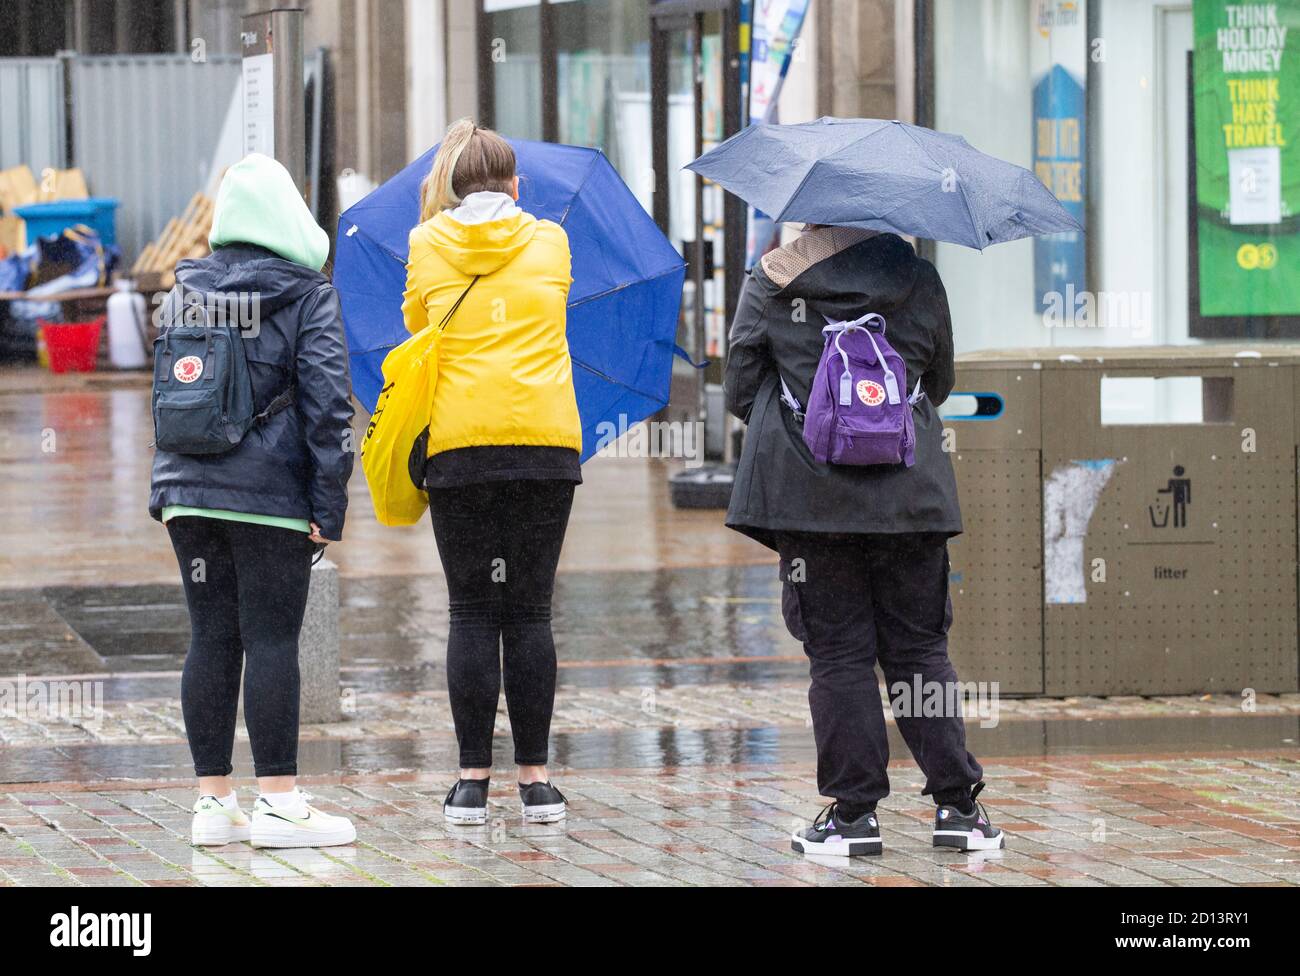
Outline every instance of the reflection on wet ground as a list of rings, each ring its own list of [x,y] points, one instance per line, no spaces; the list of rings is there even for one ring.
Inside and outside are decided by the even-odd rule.
[[[1286,715],[1088,720],[1066,718],[1004,721],[992,729],[968,722],[968,746],[977,756],[1006,758],[1081,755],[1128,755],[1157,759],[1163,756],[1249,752],[1294,753],[1300,734],[1300,715]],[[552,737],[552,766],[564,769],[655,769],[703,765],[814,764],[815,758],[811,730],[802,727],[696,728],[598,729],[555,733]],[[182,739],[168,742],[11,746],[0,751],[0,783],[181,779],[191,776],[190,754]],[[300,773],[305,776],[429,772],[455,769],[456,745],[453,734],[439,730],[388,737],[304,738],[299,749]],[[253,769],[247,741],[242,737],[235,747],[235,776],[251,777]],[[906,760],[909,753],[895,725],[888,728],[891,756]],[[498,765],[509,762],[509,736],[497,736]]]
[[[1006,849],[976,855],[932,846],[933,804],[920,793],[925,779],[913,765],[900,762],[890,770],[892,792],[879,807],[885,849],[882,857],[806,859],[790,852],[789,832],[804,827],[820,806],[808,762],[566,769],[559,774],[569,803],[569,817],[556,825],[522,825],[515,793],[508,782],[494,782],[485,826],[447,826],[438,808],[449,777],[443,772],[311,777],[310,789],[322,809],[354,819],[359,843],[325,850],[257,850],[244,843],[199,849],[188,844],[193,793],[191,784],[167,780],[13,787],[0,791],[0,885],[325,886],[454,885],[830,885],[996,887],[1294,885],[1300,882],[1294,797],[1295,762],[1283,756],[1255,756],[1007,759],[986,762],[988,812],[1008,836]],[[425,763],[435,755],[411,753],[411,758]]]
[[[682,661],[706,668],[715,657],[729,660],[739,678],[760,677],[760,671],[749,674],[746,667],[771,656],[802,660],[802,648],[787,635],[778,612],[779,587],[773,567],[748,566],[627,572],[560,574],[556,586],[554,627],[561,655],[566,662],[602,663]],[[44,604],[44,620],[56,646],[81,641],[103,660],[98,671],[174,670],[188,645],[188,618],[180,585],[146,584],[108,587],[50,587],[11,595]],[[341,653],[344,664],[398,668],[441,663],[447,636],[447,595],[441,576],[342,578],[340,588]],[[69,673],[63,655],[51,653],[40,673]],[[89,662],[76,658],[76,671],[86,671]]]
[[[767,565],[562,574],[557,581],[555,628],[561,661],[552,760],[559,768],[592,769],[811,763],[815,755],[806,710],[806,663],[781,621],[777,575]],[[101,675],[107,723],[104,727],[32,729],[0,725],[0,783],[187,778],[191,767],[176,699],[189,624],[179,585],[143,584],[117,587],[48,587],[0,594],[0,607],[7,607],[6,663],[19,643],[27,649],[20,672],[32,675]],[[388,576],[341,580],[342,686],[356,707],[349,721],[304,729],[300,758],[303,775],[399,773],[454,768],[456,750],[445,695],[446,592],[440,575]],[[1002,720],[990,729],[969,721],[969,746],[979,756],[1023,757],[1074,754],[1181,754],[1228,750],[1295,749],[1300,739],[1300,700],[1275,695],[1261,714],[1242,714],[1233,698],[1203,706],[1195,699],[1003,703]],[[236,772],[252,773],[242,730]],[[498,756],[508,758],[508,724],[499,723]],[[893,725],[889,726],[894,756],[908,755]]]

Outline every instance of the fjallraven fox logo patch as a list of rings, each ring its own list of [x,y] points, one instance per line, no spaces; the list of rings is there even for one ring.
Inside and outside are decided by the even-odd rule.
[[[857,397],[867,406],[878,406],[885,401],[885,390],[882,385],[872,380],[865,379],[858,382],[856,389]]]
[[[203,362],[200,357],[191,355],[183,357],[177,360],[173,368],[173,372],[176,379],[183,383],[192,383],[199,379],[203,372]]]

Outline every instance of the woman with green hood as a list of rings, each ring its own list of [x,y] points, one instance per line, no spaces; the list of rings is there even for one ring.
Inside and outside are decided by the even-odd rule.
[[[200,790],[191,831],[194,844],[219,845],[244,840],[266,847],[310,847],[352,843],[356,833],[351,821],[316,810],[296,785],[299,720],[298,639],[306,604],[313,554],[327,542],[341,539],[353,460],[349,371],[339,299],[322,270],[329,252],[328,236],[314,221],[287,169],[267,156],[251,154],[226,172],[217,195],[208,257],[178,263],[175,288],[162,309],[162,329],[180,324],[186,309],[202,304],[210,322],[236,313],[257,419],[234,448],[218,454],[155,453],[149,506],[151,515],[165,524],[177,557],[191,620],[191,640],[182,675],[182,709]],[[260,794],[249,818],[240,809],[230,776],[241,675],[244,687],[244,709]],[[178,383],[199,382],[204,360],[190,355],[174,363]]]

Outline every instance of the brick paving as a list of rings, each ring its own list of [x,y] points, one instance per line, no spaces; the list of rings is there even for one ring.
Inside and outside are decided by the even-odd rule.
[[[877,860],[806,859],[789,851],[788,834],[818,811],[803,661],[760,635],[780,633],[760,619],[740,652],[689,648],[664,658],[573,642],[561,668],[554,730],[555,779],[571,800],[571,816],[564,825],[522,825],[507,767],[497,767],[498,790],[485,828],[447,828],[439,807],[455,761],[452,725],[441,665],[352,664],[344,669],[346,720],[303,729],[304,781],[325,808],[354,817],[360,837],[354,846],[324,850],[257,851],[245,844],[198,850],[187,843],[192,790],[177,694],[179,658],[168,658],[172,670],[63,676],[99,686],[102,711],[73,717],[0,703],[0,885],[313,885],[849,885],[908,886],[1295,885],[1300,878],[1300,695],[1202,696],[998,700],[998,726],[985,732],[972,712],[967,728],[987,773],[987,807],[1008,833],[1008,850],[973,856],[934,848],[928,843],[932,805],[920,796],[921,774],[908,758],[891,764],[894,793],[880,806],[887,853]],[[235,760],[246,807],[253,797],[243,726]],[[502,701],[497,756],[507,758],[508,728]],[[1228,728],[1251,732],[1229,749]]]
[[[1008,849],[979,856],[932,848],[928,840],[932,807],[919,797],[920,775],[909,761],[891,765],[896,792],[880,806],[887,852],[872,859],[808,859],[790,853],[786,835],[814,811],[815,786],[809,768],[716,766],[650,770],[589,770],[556,775],[572,803],[571,817],[560,825],[522,825],[512,795],[494,796],[486,827],[449,829],[440,818],[443,781],[424,776],[353,776],[307,785],[324,808],[354,817],[360,838],[354,846],[321,850],[258,851],[243,843],[215,849],[193,849],[187,839],[192,791],[183,785],[136,784],[89,789],[0,787],[0,885],[261,885],[282,886],[487,885],[872,885],[880,886],[1289,885],[1300,883],[1300,765],[1294,756],[1260,755],[1247,757],[1171,757],[1159,759],[1080,757],[987,762],[989,812],[1008,833]]]

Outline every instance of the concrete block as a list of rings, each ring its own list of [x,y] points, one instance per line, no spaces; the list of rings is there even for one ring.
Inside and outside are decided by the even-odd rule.
[[[300,707],[302,724],[326,723],[340,720],[339,652],[340,648],[338,566],[323,556],[312,568],[308,600],[299,640],[299,655],[301,682]]]

